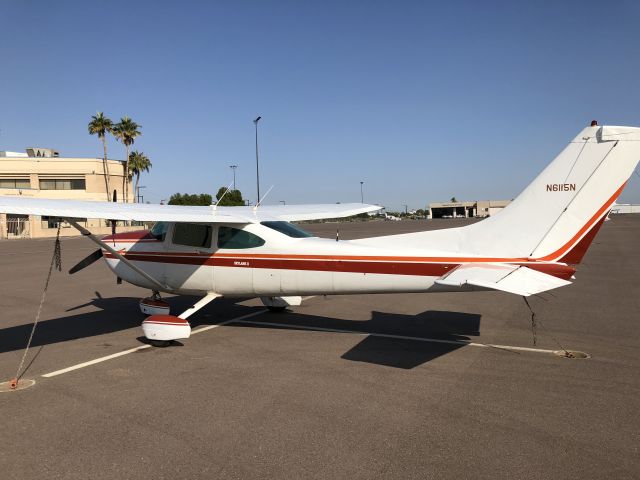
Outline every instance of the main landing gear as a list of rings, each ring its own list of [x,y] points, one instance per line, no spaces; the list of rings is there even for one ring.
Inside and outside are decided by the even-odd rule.
[[[149,315],[142,323],[142,328],[145,336],[153,346],[167,346],[173,340],[190,338],[191,328],[187,318],[221,295],[214,293],[209,293],[179,316],[170,315],[170,305],[162,299],[158,291],[154,291],[152,295],[140,300],[139,304],[142,314]],[[302,296],[294,296],[280,297],[270,296],[261,298],[262,303],[272,312],[283,312],[287,307],[300,305],[302,301]]]
[[[292,306],[297,306],[301,305],[302,300],[302,296],[294,296],[280,297],[270,296],[268,297],[262,297],[260,298],[263,304],[272,312],[280,312],[284,311],[287,307]]]
[[[187,318],[205,306],[220,295],[213,293],[208,294],[188,309],[178,316],[173,316],[169,314],[170,310],[168,303],[161,299],[159,292],[155,291],[151,297],[144,298],[140,302],[140,308],[143,314],[151,315],[142,322],[142,328],[145,336],[154,346],[165,346],[174,340],[189,338],[191,333],[191,328]]]

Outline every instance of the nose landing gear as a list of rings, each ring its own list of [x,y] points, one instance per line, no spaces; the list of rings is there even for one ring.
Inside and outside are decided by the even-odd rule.
[[[146,315],[168,315],[170,312],[170,305],[165,301],[161,297],[159,292],[154,291],[152,296],[144,298],[140,300],[139,305],[141,312]]]

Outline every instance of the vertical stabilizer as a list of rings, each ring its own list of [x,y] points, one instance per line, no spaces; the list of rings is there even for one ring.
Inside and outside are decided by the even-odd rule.
[[[603,220],[623,189],[640,160],[640,128],[593,125],[584,129],[569,144],[525,189],[518,197],[499,213],[478,223],[464,227],[395,236],[392,243],[395,248],[429,249],[459,256],[494,258],[498,261],[513,259],[536,259],[578,264]],[[368,245],[381,245],[390,241],[379,238],[360,241]]]

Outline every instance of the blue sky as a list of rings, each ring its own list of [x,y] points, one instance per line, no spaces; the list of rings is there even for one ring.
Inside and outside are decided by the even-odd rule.
[[[101,156],[100,141],[86,133],[87,120],[99,109],[115,120],[126,114],[142,125],[143,134],[133,147],[148,154],[154,165],[151,173],[142,178],[146,199],[156,202],[176,192],[214,192],[231,181],[230,164],[237,164],[238,186],[249,199],[255,199],[254,118],[260,114],[261,191],[275,185],[266,203],[350,202],[360,200],[360,181],[364,181],[365,202],[385,204],[389,209],[419,208],[431,201],[513,198],[592,118],[607,124],[640,125],[640,3],[632,1],[613,2],[379,2],[373,1],[311,2],[113,1],[109,2],[0,0],[0,150],[22,150],[28,146],[54,147],[69,156]],[[640,202],[640,177],[635,174],[620,201]],[[110,157],[124,158],[124,147],[110,138]]]

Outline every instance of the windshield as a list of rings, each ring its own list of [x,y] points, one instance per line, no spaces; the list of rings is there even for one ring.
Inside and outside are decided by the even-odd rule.
[[[164,241],[167,231],[168,227],[168,223],[162,222],[156,222],[150,232],[153,237],[157,239],[157,240]]]
[[[314,235],[291,223],[284,221],[265,221],[260,223],[261,224],[293,238],[301,238],[314,237]]]

